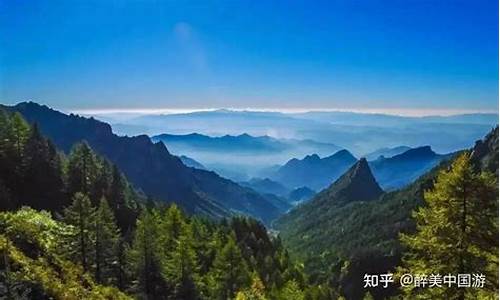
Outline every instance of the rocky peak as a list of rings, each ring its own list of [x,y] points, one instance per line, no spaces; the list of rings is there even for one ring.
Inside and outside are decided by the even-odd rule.
[[[328,198],[337,203],[345,203],[355,201],[369,201],[377,199],[383,192],[383,191],[377,183],[365,158],[362,158],[336,181],[320,194],[326,194]],[[326,195],[322,195],[323,198]]]

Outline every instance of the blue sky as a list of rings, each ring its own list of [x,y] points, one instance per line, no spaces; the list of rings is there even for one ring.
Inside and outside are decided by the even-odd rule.
[[[130,1],[119,0],[99,1],[27,1],[5,0],[0,2],[0,103],[13,103],[29,99],[62,109],[111,109],[160,108],[187,109],[228,107],[233,108],[326,109],[420,110],[489,111],[498,110],[498,1],[428,1],[424,0],[372,1]]]

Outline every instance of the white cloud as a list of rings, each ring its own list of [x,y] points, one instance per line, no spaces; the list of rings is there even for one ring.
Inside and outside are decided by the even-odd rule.
[[[199,72],[208,72],[208,65],[204,48],[198,37],[196,32],[190,24],[186,22],[179,22],[174,25],[173,33],[180,48],[182,52],[180,56],[184,58],[186,63],[196,71]]]

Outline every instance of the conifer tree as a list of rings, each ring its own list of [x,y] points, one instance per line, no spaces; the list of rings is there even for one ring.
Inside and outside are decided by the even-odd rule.
[[[427,191],[424,195],[426,205],[414,213],[418,231],[413,235],[402,235],[401,240],[408,248],[408,252],[404,258],[404,264],[398,273],[451,275],[481,273],[486,275],[486,285],[484,289],[460,288],[455,285],[438,288],[407,288],[403,291],[412,297],[459,299],[476,299],[480,293],[490,292],[490,296],[497,295],[498,272],[498,193],[496,179],[489,173],[475,174],[468,153],[464,153],[454,161],[449,171],[442,171],[438,176],[433,190]]]
[[[293,280],[289,280],[291,281],[286,282],[282,289],[281,290],[278,299],[281,300],[303,300],[304,298],[304,293],[300,288],[297,282]]]
[[[12,199],[15,203],[17,203],[22,200],[21,195],[24,189],[24,174],[25,170],[24,151],[26,144],[30,134],[30,128],[18,112],[5,119],[7,128],[3,129],[3,147],[4,157],[2,171],[2,176],[6,185],[10,187]]]
[[[12,137],[12,129],[10,117],[8,113],[1,109],[0,110],[0,157],[6,155],[5,153],[7,149],[7,148],[11,146],[11,142],[10,138]]]
[[[29,136],[30,127],[26,121],[22,117],[19,113],[16,112],[12,115],[11,120],[11,124],[12,128],[11,132],[12,136],[11,135],[16,156],[20,160],[22,157],[24,147]]]
[[[64,215],[66,223],[74,226],[75,231],[70,240],[70,245],[69,249],[72,257],[74,257],[75,261],[79,261],[84,270],[85,271],[89,271],[93,261],[94,256],[95,230],[95,216],[96,218],[95,208],[93,208],[89,199],[86,195],[78,192],[74,195],[72,204],[64,210]]]
[[[213,281],[213,287],[212,294],[215,299],[230,299],[235,297],[237,291],[248,287],[250,282],[250,277],[247,265],[243,258],[240,250],[236,243],[235,237],[233,232],[229,237],[225,246],[218,252],[214,262],[213,268],[211,271],[211,277]]]
[[[98,206],[101,198],[106,197],[110,194],[111,178],[112,174],[111,173],[111,166],[109,162],[105,159],[96,156],[97,162],[97,172],[95,176],[95,181],[93,185],[92,184],[92,189],[90,195],[91,201],[95,202],[95,205]]]
[[[215,247],[216,242],[212,231],[207,224],[207,222],[205,222],[201,219],[196,217],[192,217],[190,224],[191,233],[192,237],[192,246],[195,252],[196,256],[196,260],[198,263],[199,272],[202,274],[206,274],[210,269],[215,258],[216,251]]]
[[[118,211],[125,207],[126,203],[126,185],[123,176],[116,165],[113,165],[112,170],[112,174],[109,199],[109,203],[113,210]]]
[[[114,271],[116,279],[116,285],[120,290],[124,290],[128,283],[128,275],[127,277],[128,268],[127,253],[129,252],[129,248],[124,236],[120,236],[117,245],[117,262],[115,266]]]
[[[138,292],[146,298],[157,299],[165,299],[165,293],[167,286],[163,276],[162,269],[163,250],[161,247],[161,217],[156,210],[142,212],[137,221],[136,228],[131,248],[129,252],[129,256],[135,276],[137,279],[137,286]]]
[[[162,247],[163,247],[166,257],[173,251],[176,246],[176,242],[187,229],[187,225],[184,217],[179,207],[175,204],[171,204],[164,214],[162,225],[163,243]]]
[[[68,178],[67,189],[70,195],[79,192],[88,195],[93,191],[97,176],[98,176],[99,168],[97,157],[87,143],[83,142],[74,146],[68,158],[67,173]]]
[[[181,234],[176,240],[172,240],[175,245],[172,252],[166,260],[165,269],[169,283],[172,287],[172,292],[171,299],[184,299],[188,300],[193,299],[193,300],[198,298],[198,294],[196,285],[197,271],[197,264],[196,257],[192,245],[192,236],[191,231],[187,225]]]
[[[236,300],[267,300],[265,287],[262,281],[256,272],[253,272],[251,278],[252,276],[252,283],[250,287],[244,290],[240,291],[236,294]]]
[[[22,193],[23,203],[35,208],[42,208],[52,210],[60,210],[63,205],[63,193],[64,185],[62,175],[61,162],[60,157],[53,144],[49,142],[46,138],[42,136],[36,123],[32,127],[30,135],[26,142],[24,153],[25,168],[23,176],[23,182],[30,189],[23,189]]]
[[[14,186],[12,184],[17,182],[17,173],[15,172],[16,164],[13,159],[13,150],[12,125],[10,117],[5,111],[0,109],[0,209],[13,209],[18,205],[15,193],[10,189]]]
[[[120,237],[119,230],[115,222],[114,216],[108,204],[106,199],[102,197],[96,213],[95,224],[95,278],[97,282],[111,283],[113,275],[113,264],[117,263],[118,245]]]

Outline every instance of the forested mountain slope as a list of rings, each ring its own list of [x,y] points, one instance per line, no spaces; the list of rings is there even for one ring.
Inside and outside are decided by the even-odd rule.
[[[180,159],[170,154],[166,147],[161,143],[153,144],[147,136],[123,137],[113,134],[110,125],[91,118],[86,118],[74,115],[67,115],[44,106],[31,102],[24,102],[11,107],[5,107],[7,110],[20,112],[30,123],[36,122],[40,127],[41,131],[53,140],[55,144],[67,153],[74,144],[83,140],[87,141],[92,148],[118,166],[136,187],[140,188],[148,195],[165,201],[178,203],[189,213],[197,213],[217,217],[227,216],[234,212],[248,214],[267,222],[278,216],[281,211],[251,189],[243,188],[231,181],[222,178],[215,173],[186,167]]]
[[[341,290],[344,295],[354,299],[360,299],[363,295],[363,273],[379,274],[392,270],[399,264],[402,250],[398,237],[400,233],[414,232],[415,226],[411,214],[414,209],[423,204],[423,192],[432,188],[438,172],[449,167],[453,158],[442,162],[434,168],[403,189],[383,194],[377,199],[370,201],[344,201],[345,205],[335,205],[343,197],[330,193],[330,197],[325,197],[327,190],[320,193],[305,205],[300,206],[278,219],[273,225],[279,230],[285,244],[289,246],[293,255],[305,261],[306,271],[319,281],[326,280]],[[471,157],[481,170],[488,170],[498,173],[498,126],[471,150]],[[395,293],[394,289],[380,289],[375,291],[376,299]],[[321,209],[313,206],[326,203]]]
[[[43,136],[36,126],[29,126],[18,113],[8,114],[0,110],[0,251],[2,258],[0,265],[0,299],[227,299],[236,297],[240,299],[268,298],[275,299],[303,298],[307,294],[315,299],[331,299],[335,295],[333,290],[326,287],[309,286],[300,268],[291,261],[280,240],[268,235],[265,225],[253,219],[238,217],[217,222],[195,216],[187,216],[175,205],[168,206],[137,194],[117,167],[93,151],[85,142],[74,145],[67,157],[60,154],[49,139]]]

